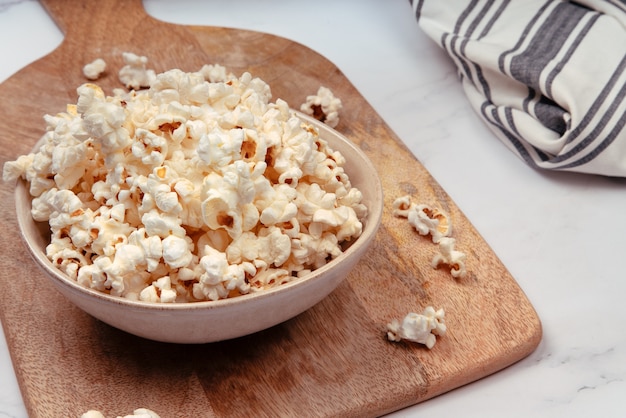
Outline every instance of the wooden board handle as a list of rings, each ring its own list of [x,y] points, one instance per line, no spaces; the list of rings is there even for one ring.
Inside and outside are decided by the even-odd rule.
[[[141,22],[152,18],[146,13],[141,0],[114,0],[110,1],[90,0],[82,0],[78,2],[71,0],[40,0],[43,6],[60,29],[65,35],[64,43],[84,43],[89,36],[83,36],[91,33],[95,33],[101,36],[123,39]]]

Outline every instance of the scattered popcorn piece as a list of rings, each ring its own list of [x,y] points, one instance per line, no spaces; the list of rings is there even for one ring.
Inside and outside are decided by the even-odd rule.
[[[426,235],[430,234],[433,242],[438,243],[442,238],[450,235],[452,231],[452,226],[446,214],[439,210],[424,204],[419,204],[412,203],[409,196],[403,196],[395,200],[393,204],[393,215],[408,218],[408,222],[413,226],[420,235]]]
[[[407,314],[401,322],[395,319],[387,325],[387,338],[391,341],[398,342],[402,340],[406,340],[423,344],[427,346],[427,348],[432,349],[436,342],[436,335],[444,336],[447,329],[445,323],[445,313],[443,309],[435,310],[433,307],[429,306],[424,309],[423,314],[413,313]]]
[[[80,418],[105,418],[103,414],[99,411],[95,410],[90,410],[82,414]]]
[[[116,418],[160,418],[158,414],[151,410],[146,408],[139,408],[134,410],[132,414],[123,416],[119,416]],[[82,414],[80,418],[105,418],[101,411],[94,410],[90,410]]]
[[[320,267],[341,254],[346,243],[360,237],[367,212],[360,191],[352,186],[343,168],[346,159],[331,148],[314,127],[298,118],[282,99],[272,103],[269,85],[245,72],[238,78],[219,65],[205,66],[200,72],[186,73],[176,68],[154,76],[146,67],[147,59],[130,53],[124,53],[125,68],[120,72],[133,90],[114,89],[114,96],[106,96],[100,87],[90,82],[77,87],[78,103],[68,105],[65,112],[44,117],[47,127],[37,151],[4,164],[3,177],[6,182],[21,178],[30,183],[33,220],[50,223],[51,238],[45,254],[61,270],[82,285],[109,294],[135,300],[164,303],[189,302],[232,297],[284,284]]]
[[[139,56],[130,52],[125,52],[122,54],[125,65],[119,70],[119,79],[127,88],[131,88],[137,90],[149,87],[156,78],[155,70],[147,69],[146,67],[148,60],[146,56]]]
[[[430,234],[432,239],[433,243],[438,243],[442,238],[450,235],[452,229],[447,217],[444,213],[427,205],[422,204],[420,205],[416,205],[414,209],[409,212],[408,221],[419,233],[423,235]]]
[[[335,96],[329,88],[321,86],[315,95],[307,96],[305,103],[302,104],[300,110],[305,113],[312,116],[316,119],[321,121],[332,127],[336,127],[339,121],[339,113],[342,108],[341,100]]]
[[[439,244],[439,252],[433,258],[431,262],[432,267],[436,268],[442,263],[447,264],[453,277],[457,278],[461,278],[465,277],[466,273],[465,261],[466,257],[465,253],[454,250],[456,240],[449,237],[452,230],[452,225],[445,214],[437,209],[433,209],[427,205],[419,205],[412,202],[410,196],[406,195],[395,199],[392,206],[394,215],[408,218],[408,222],[417,230],[420,235],[426,235],[430,234],[433,242]]]
[[[106,62],[102,58],[98,58],[90,63],[86,64],[83,68],[83,73],[86,78],[90,80],[97,80],[102,74],[106,69]]]
[[[408,218],[409,212],[413,209],[415,205],[411,201],[410,195],[406,195],[395,199],[392,205],[393,213],[394,216],[403,217]]]
[[[128,415],[123,418],[161,418],[158,414],[151,410],[146,408],[139,408],[134,410],[132,415]]]
[[[439,241],[439,252],[434,257],[431,263],[432,267],[436,268],[443,263],[450,267],[452,276],[456,278],[461,278],[465,277],[466,273],[465,261],[466,257],[465,253],[455,250],[454,248],[456,241],[454,238],[444,237]]]

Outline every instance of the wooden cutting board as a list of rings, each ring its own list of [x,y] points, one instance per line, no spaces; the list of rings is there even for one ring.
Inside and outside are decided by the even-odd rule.
[[[212,27],[178,26],[157,21],[145,14],[140,1],[84,1],[44,0],[44,5],[66,35],[60,48],[17,73],[0,86],[1,163],[28,152],[43,132],[43,114],[61,111],[76,100],[75,88],[85,81],[80,68],[97,57],[105,58],[110,70],[99,82],[107,91],[119,85],[117,74],[124,50],[149,57],[151,67],[158,72],[177,67],[192,72],[207,63],[220,63],[238,75],[246,70],[270,83],[274,99],[283,98],[295,108],[324,84],[343,100],[344,108],[338,129],[367,152],[381,176],[386,197],[383,223],[372,249],[343,284],[323,302],[292,320],[262,332],[231,341],[190,346],[151,342],[124,333],[95,320],[68,303],[46,282],[20,242],[14,210],[13,185],[1,184],[1,250],[0,289],[2,322],[26,407],[31,417],[76,417],[91,408],[102,410],[107,417],[127,414],[137,407],[148,407],[165,417],[236,416],[376,416],[431,398],[500,370],[533,352],[541,337],[541,325],[535,311],[508,271],[451,199],[408,150],[336,66],[312,50],[287,39],[256,32]],[[405,220],[391,216],[392,200],[408,193],[418,202],[439,206],[450,214],[458,249],[467,253],[468,277],[455,281],[446,269],[432,269],[428,263],[437,249],[428,238],[419,236]],[[385,335],[386,323],[411,311],[420,312],[427,305],[445,309],[448,332],[431,351],[418,344],[387,342]]]

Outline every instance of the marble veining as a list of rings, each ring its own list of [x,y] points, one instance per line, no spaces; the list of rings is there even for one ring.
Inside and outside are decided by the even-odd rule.
[[[626,277],[621,263],[626,246],[626,179],[614,179],[577,174],[539,172],[531,169],[506,149],[477,117],[466,100],[454,68],[443,51],[419,31],[407,1],[354,0],[305,2],[238,0],[144,0],[145,9],[156,18],[176,23],[229,26],[265,31],[296,40],[320,52],[336,64],[456,202],[514,276],[539,313],[544,329],[544,339],[533,354],[500,372],[436,398],[391,414],[395,417],[449,416],[478,417],[551,417],[626,416],[626,303]],[[62,35],[38,3],[31,0],[0,0],[0,81],[54,49],[62,40]],[[26,414],[4,339],[0,336],[0,418],[26,418]]]
[[[36,2],[36,0],[0,0],[0,13],[4,12],[8,10],[12,7],[18,5],[29,2]]]

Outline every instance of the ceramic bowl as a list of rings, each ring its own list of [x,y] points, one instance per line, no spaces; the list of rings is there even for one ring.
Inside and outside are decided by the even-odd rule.
[[[173,304],[153,303],[128,300],[83,287],[54,267],[45,254],[45,248],[49,241],[49,231],[47,223],[35,223],[30,215],[31,199],[25,182],[18,181],[15,194],[18,223],[24,241],[33,258],[54,286],[71,302],[92,316],[112,326],[138,336],[157,341],[177,343],[206,343],[235,338],[265,329],[290,319],[315,305],[327,296],[346,278],[373,241],[381,220],[383,197],[381,182],[372,163],[360,149],[338,132],[311,118],[299,115],[318,127],[321,137],[328,141],[332,148],[341,152],[347,160],[345,169],[353,185],[362,191],[364,204],[368,207],[368,215],[364,223],[362,235],[341,255],[324,266],[303,277],[281,286],[267,290],[224,300]]]

